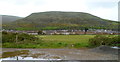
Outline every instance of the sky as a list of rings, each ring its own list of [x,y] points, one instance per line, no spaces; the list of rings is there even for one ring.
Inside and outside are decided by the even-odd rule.
[[[12,15],[16,16],[25,17],[31,14],[32,13],[38,12],[53,11],[59,11],[74,12],[84,12],[89,13],[96,16],[106,19],[117,21],[118,21],[118,4],[119,0],[0,0],[0,14],[3,15]]]

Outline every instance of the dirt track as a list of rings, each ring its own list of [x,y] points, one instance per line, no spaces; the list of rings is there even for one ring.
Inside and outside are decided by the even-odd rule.
[[[3,52],[6,52],[18,50],[28,50],[32,52],[32,53],[36,53],[40,52],[44,53],[43,52],[47,54],[46,57],[46,59],[48,55],[48,57],[53,56],[58,56],[60,59],[65,60],[118,60],[118,55],[116,54],[106,53],[102,52],[94,51],[94,49],[22,49],[8,48],[3,48]],[[44,58],[44,56],[41,57]]]

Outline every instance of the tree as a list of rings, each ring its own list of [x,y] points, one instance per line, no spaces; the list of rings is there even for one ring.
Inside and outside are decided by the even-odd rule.
[[[38,35],[42,35],[44,33],[42,31],[38,31]]]
[[[85,28],[85,31],[84,33],[85,35],[88,30],[88,28]]]

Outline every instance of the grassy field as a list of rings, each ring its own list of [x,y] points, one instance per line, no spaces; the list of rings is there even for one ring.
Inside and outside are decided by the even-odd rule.
[[[93,35],[40,35],[36,37],[43,38],[41,39],[47,42],[63,42],[71,44],[76,43],[84,43],[88,42],[89,37],[90,38],[93,38],[95,36]]]
[[[62,47],[61,48],[65,47],[72,48],[87,47],[88,45],[88,41],[89,39],[94,37],[96,35],[38,35],[37,37],[41,38],[42,40],[43,42],[44,40],[44,44],[47,44],[45,45],[51,47],[55,48],[60,47],[58,48]]]
[[[75,48],[88,47],[89,45],[88,46],[88,41],[89,39],[94,37],[96,35],[37,35],[36,37],[40,38],[39,39],[39,40],[32,42],[34,41],[29,41],[22,43],[17,43],[19,44],[13,43],[5,43],[4,42],[3,47],[8,48]]]
[[[4,48],[84,48],[85,46],[85,48],[90,46],[89,43],[89,39],[94,37],[95,36],[97,35],[37,35],[35,36],[39,38],[39,40],[33,41],[25,41],[21,43],[7,43],[9,42],[5,43],[2,44]],[[112,36],[117,36],[115,35],[109,35]]]

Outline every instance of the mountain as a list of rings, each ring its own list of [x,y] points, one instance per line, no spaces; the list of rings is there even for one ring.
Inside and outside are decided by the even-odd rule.
[[[48,29],[82,29],[88,27],[86,28],[101,29],[118,29],[117,26],[118,26],[118,22],[113,21],[104,19],[101,18],[88,13],[78,12],[70,12],[54,11],[48,11],[50,12],[45,12],[33,13],[26,17],[25,18],[14,21],[10,24],[5,27],[5,26],[2,27],[7,28],[13,28],[19,30],[33,30]]]
[[[1,15],[2,17],[2,23],[4,24],[5,23],[9,23],[15,21],[19,19],[22,19],[22,17],[15,16],[7,15]]]

